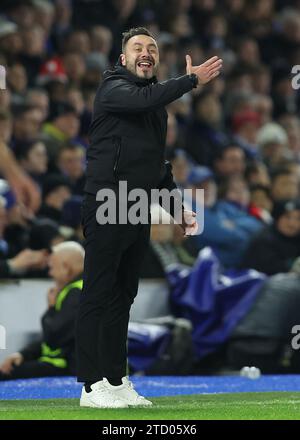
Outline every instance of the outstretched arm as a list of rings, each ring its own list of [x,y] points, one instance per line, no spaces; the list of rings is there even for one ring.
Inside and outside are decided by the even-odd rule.
[[[110,112],[126,112],[135,113],[155,110],[172,102],[191,90],[199,84],[205,84],[214,78],[218,75],[222,66],[222,60],[215,56],[199,66],[192,66],[192,62],[191,58],[188,54],[186,57],[186,70],[187,74],[178,78],[168,80],[164,82],[150,85],[143,87],[138,87],[134,84],[122,79],[114,79],[105,81],[101,89],[98,99],[96,97],[96,107],[98,103],[102,110]]]

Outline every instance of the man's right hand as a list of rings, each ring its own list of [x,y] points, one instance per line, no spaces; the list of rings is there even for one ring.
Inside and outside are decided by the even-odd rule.
[[[20,355],[22,354],[17,352],[7,357],[4,361],[0,366],[0,371],[1,373],[9,375],[12,371],[14,366],[20,366],[24,359],[22,355]]]
[[[199,84],[205,84],[207,83],[219,75],[222,67],[223,60],[216,56],[211,58],[202,64],[198,66],[192,66],[192,60],[190,56],[186,54],[186,72],[188,75],[193,74],[197,75]]]

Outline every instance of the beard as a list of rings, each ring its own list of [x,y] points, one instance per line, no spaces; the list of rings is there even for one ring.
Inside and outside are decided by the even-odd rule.
[[[126,63],[125,67],[132,73],[137,76],[141,78],[149,79],[156,75],[158,67],[153,60],[151,66],[149,67],[143,66],[145,67],[141,67],[137,64],[144,60],[137,60],[135,61],[130,61]],[[147,60],[144,61],[147,62]]]

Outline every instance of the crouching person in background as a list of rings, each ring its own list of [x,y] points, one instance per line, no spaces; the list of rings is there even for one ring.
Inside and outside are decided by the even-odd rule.
[[[48,309],[41,319],[42,335],[40,340],[29,345],[19,352],[13,354],[6,358],[0,367],[0,380],[9,380],[13,379],[52,376],[59,376],[75,374],[75,349],[74,330],[80,293],[82,288],[82,278],[84,255],[84,250],[80,244],[70,241],[61,243],[55,246],[49,259],[49,273],[56,284],[48,291]]]

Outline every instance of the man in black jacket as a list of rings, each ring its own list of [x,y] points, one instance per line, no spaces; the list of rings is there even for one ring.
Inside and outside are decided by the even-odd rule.
[[[75,242],[64,242],[54,246],[49,262],[50,274],[56,284],[48,291],[48,308],[41,319],[42,334],[39,340],[28,345],[18,352],[8,356],[0,366],[0,380],[8,380],[22,378],[57,376],[75,374],[76,370],[75,351],[75,321],[79,302],[79,298],[83,283],[82,278],[84,251],[81,245]]]
[[[139,270],[144,254],[149,242],[149,224],[122,222],[99,224],[96,219],[96,211],[102,203],[96,193],[104,188],[112,190],[119,202],[124,203],[124,198],[119,192],[119,182],[126,182],[128,191],[139,188],[150,194],[151,189],[176,189],[170,166],[164,159],[167,124],[167,114],[164,107],[200,84],[204,84],[219,74],[222,62],[217,56],[196,67],[192,66],[191,58],[187,56],[187,75],[158,84],[155,75],[159,62],[159,54],[156,41],[146,28],[135,28],[123,34],[122,53],[114,70],[105,73],[95,98],[93,120],[90,129],[90,144],[87,154],[88,161],[82,222],[85,239],[85,252],[84,283],[77,324],[78,382],[84,382],[80,405],[96,407],[121,407],[152,404],[137,394],[126,377],[127,353],[126,344],[130,308],[137,293]],[[193,213],[182,214],[182,208],[180,204],[183,231],[187,234],[195,233],[197,226]],[[173,203],[170,210],[171,216],[176,215]]]

